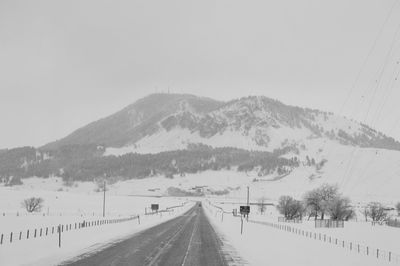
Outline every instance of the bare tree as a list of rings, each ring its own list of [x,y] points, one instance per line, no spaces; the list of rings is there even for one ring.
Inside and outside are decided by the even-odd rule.
[[[369,221],[368,220],[368,216],[369,212],[368,206],[365,206],[363,212],[365,218],[365,222]]]
[[[330,216],[331,219],[336,220],[343,220],[347,221],[355,216],[355,212],[352,206],[351,207],[351,202],[349,198],[339,196],[337,197],[331,201],[327,208],[327,211]]]
[[[338,186],[335,185],[323,184],[318,189],[320,199],[321,211],[321,219],[325,219],[324,218],[325,213],[328,211],[329,206],[335,199],[339,197]]]
[[[304,203],[310,214],[309,218],[313,215],[315,216],[315,220],[317,219],[319,212],[321,215],[321,219],[324,219],[325,213],[327,212],[330,205],[334,200],[340,196],[338,191],[338,187],[335,185],[323,184],[321,186],[306,193],[304,197]]]
[[[373,222],[380,222],[386,220],[388,214],[387,211],[381,203],[377,202],[372,202],[368,204],[365,211],[366,216],[371,218]]]
[[[321,211],[321,207],[319,195],[317,190],[315,189],[306,193],[304,197],[304,203],[307,210],[309,214],[309,218],[314,215],[315,219],[316,221],[318,217],[318,213]]]
[[[266,210],[266,205],[265,203],[266,201],[265,197],[263,197],[259,199],[258,202],[258,208],[261,214],[263,214]]]
[[[22,202],[22,206],[27,210],[27,212],[33,213],[31,212],[40,212],[43,205],[44,200],[41,198],[32,197],[28,199],[26,199]]]
[[[278,203],[277,208],[279,212],[283,215],[284,215],[285,219],[290,220],[297,218],[302,218],[303,212],[304,214],[304,209],[303,205],[301,201],[296,200],[290,196],[281,196]]]

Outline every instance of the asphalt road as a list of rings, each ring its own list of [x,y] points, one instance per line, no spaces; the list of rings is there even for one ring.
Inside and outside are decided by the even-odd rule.
[[[67,262],[61,265],[79,266],[84,265],[108,266],[115,265],[156,265],[181,266],[188,265],[197,266],[217,265],[219,266],[228,265],[225,257],[221,251],[221,242],[204,213],[202,208],[197,205],[183,215],[161,224],[136,234],[130,238],[114,244],[94,254],[85,254],[73,261]]]

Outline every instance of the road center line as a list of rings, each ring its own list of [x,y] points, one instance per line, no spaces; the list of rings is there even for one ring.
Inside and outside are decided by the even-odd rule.
[[[169,248],[169,244],[184,230],[187,224],[189,224],[189,223],[192,218],[190,216],[189,219],[185,221],[183,225],[174,233],[172,237],[170,237],[168,241],[165,244],[157,253],[153,258],[147,265],[150,266],[155,265],[157,261],[163,252],[168,248]]]
[[[192,233],[188,246],[187,250],[184,257],[183,262],[181,266],[184,266],[188,255],[189,253],[190,248],[192,243],[193,237],[195,233],[195,232],[197,229],[198,219],[199,221],[198,215],[195,216],[197,216],[196,219]]]

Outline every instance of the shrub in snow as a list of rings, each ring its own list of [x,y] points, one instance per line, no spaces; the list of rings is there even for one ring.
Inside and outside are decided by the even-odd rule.
[[[32,197],[28,199],[26,199],[22,202],[22,206],[27,210],[27,212],[33,213],[31,212],[40,212],[43,206],[43,204],[44,200],[41,198]]]
[[[370,202],[366,207],[364,213],[367,219],[367,217],[368,217],[372,219],[372,221],[377,222],[385,221],[387,219],[388,213],[386,209],[381,203],[377,202]]]
[[[328,204],[327,209],[327,211],[329,215],[332,220],[343,220],[347,221],[355,217],[355,212],[352,206],[351,207],[351,202],[349,198],[339,196],[335,198]]]
[[[11,186],[18,185],[22,185],[23,183],[20,178],[21,177],[12,176],[10,177],[9,178],[7,182],[6,180],[5,186]]]
[[[296,200],[290,196],[281,196],[279,199],[277,207],[278,211],[284,216],[286,220],[292,220],[296,218],[300,218],[301,219],[304,212],[304,208],[302,202],[297,200]]]

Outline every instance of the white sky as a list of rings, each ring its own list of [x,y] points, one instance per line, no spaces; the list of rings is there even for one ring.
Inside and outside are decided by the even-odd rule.
[[[180,0],[106,1],[94,0],[36,1],[0,0],[0,148],[28,145],[38,146],[63,137],[77,128],[114,112],[150,93],[164,91],[188,93],[224,100],[251,95],[263,95],[280,100],[288,104],[311,107],[343,114],[369,124],[400,139],[400,124],[395,123],[400,117],[398,102],[400,98],[400,82],[394,80],[400,70],[400,31],[400,3],[394,4],[397,0],[203,0]],[[350,99],[346,97],[356,80]]]

